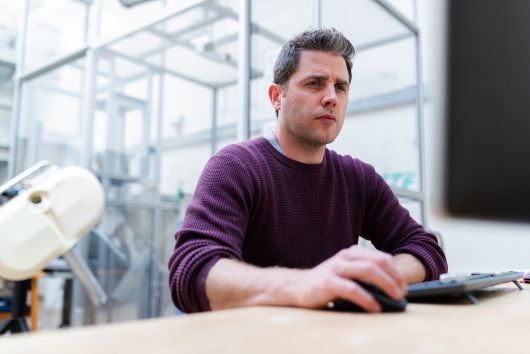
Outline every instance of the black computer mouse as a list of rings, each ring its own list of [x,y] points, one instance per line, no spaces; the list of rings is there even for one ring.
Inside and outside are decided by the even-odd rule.
[[[407,301],[404,297],[400,300],[396,300],[392,298],[387,295],[380,289],[373,285],[360,282],[356,282],[361,286],[374,297],[381,307],[382,312],[399,312],[404,311],[407,305]],[[362,307],[347,300],[343,299],[336,299],[328,305],[329,309],[338,311],[359,312],[366,312]]]

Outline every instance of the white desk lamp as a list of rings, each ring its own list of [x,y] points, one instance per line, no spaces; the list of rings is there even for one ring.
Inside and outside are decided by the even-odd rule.
[[[68,167],[60,168],[45,161],[37,164],[23,172],[0,187],[0,194],[6,201],[0,208],[0,277],[10,280],[28,279],[40,270],[44,269],[53,258],[63,255],[87,292],[92,302],[97,305],[107,302],[107,296],[84,261],[72,248],[100,219],[104,208],[104,196],[102,188],[95,176],[86,169],[78,167]]]

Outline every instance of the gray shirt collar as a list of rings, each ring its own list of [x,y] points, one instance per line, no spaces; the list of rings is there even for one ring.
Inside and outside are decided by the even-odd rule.
[[[274,132],[273,130],[270,130],[265,136],[266,139],[270,142],[273,147],[283,155],[285,155],[285,154],[282,149],[278,142]]]

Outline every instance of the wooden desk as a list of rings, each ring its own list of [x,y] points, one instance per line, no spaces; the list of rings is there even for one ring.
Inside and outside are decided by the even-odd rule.
[[[339,313],[288,308],[265,307],[240,309],[177,317],[45,332],[0,338],[0,353],[85,354],[125,353],[129,354],[222,353],[297,353],[310,354],[357,353],[361,354],[394,353],[437,353],[444,354],[467,353],[493,353],[497,354],[530,353],[530,344],[528,338],[530,323],[530,287],[521,292],[513,285],[506,284],[483,292],[478,305],[464,303],[447,305],[410,304],[405,313],[385,314]]]

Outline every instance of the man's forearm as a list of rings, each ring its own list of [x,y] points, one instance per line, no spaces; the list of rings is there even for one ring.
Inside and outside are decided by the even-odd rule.
[[[417,258],[410,254],[402,253],[394,256],[394,261],[397,268],[401,275],[405,280],[409,284],[425,281],[427,274],[425,267]]]
[[[295,286],[301,277],[303,270],[299,270],[282,268],[260,268],[233,260],[227,259],[220,259],[212,268],[209,273],[206,280],[206,293],[209,300],[212,310],[245,306],[265,305],[276,306],[294,306],[296,302],[292,295],[295,292],[289,291],[291,286]]]
[[[397,267],[400,261],[408,261],[399,257],[397,264],[395,258],[381,252],[352,246],[339,252],[335,255],[312,269],[289,269],[277,267],[261,268],[228,259],[220,259],[210,270],[206,279],[206,293],[212,310],[236,307],[261,305],[278,306],[291,306],[307,308],[321,308],[338,297],[357,304],[371,312],[380,311],[380,307],[375,300],[358,282],[373,284],[395,299],[399,299],[406,293],[406,285]]]

